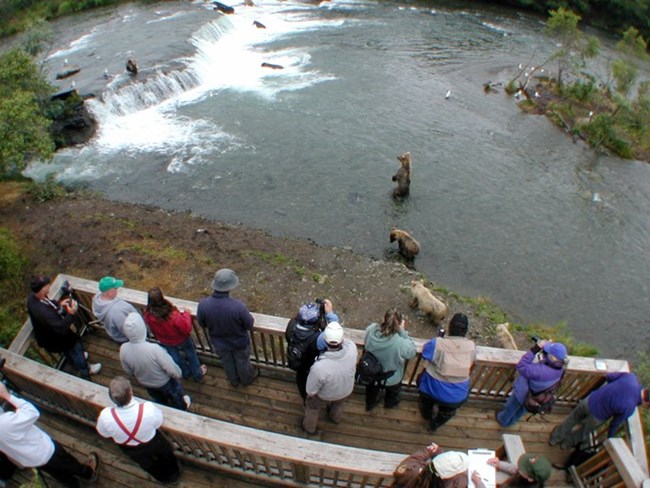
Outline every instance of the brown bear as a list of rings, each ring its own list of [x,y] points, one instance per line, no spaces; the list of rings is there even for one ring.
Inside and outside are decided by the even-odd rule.
[[[391,180],[397,182],[397,187],[394,188],[392,194],[393,198],[400,199],[407,197],[409,195],[410,187],[410,180],[411,158],[410,152],[407,152],[397,157],[401,164],[401,166]]]
[[[502,348],[507,349],[517,350],[519,349],[512,335],[509,330],[509,323],[505,323],[496,325],[496,334],[500,344]]]
[[[419,252],[420,248],[419,244],[407,231],[394,228],[390,231],[389,238],[390,242],[392,243],[397,240],[400,254],[409,260],[413,260]]]
[[[447,313],[447,308],[446,304],[433,295],[431,291],[420,281],[415,280],[411,282],[411,293],[413,298],[409,305],[413,308],[417,307],[421,311],[430,316],[433,322],[437,327],[445,318]]]

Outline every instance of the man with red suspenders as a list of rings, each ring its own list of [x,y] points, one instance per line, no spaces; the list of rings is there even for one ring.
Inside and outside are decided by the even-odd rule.
[[[124,376],[117,376],[109,384],[109,395],[116,407],[105,407],[98,417],[96,429],[103,437],[111,438],[119,445],[120,449],[158,481],[162,483],[172,483],[178,480],[180,473],[179,465],[170,443],[158,429],[163,424],[163,416],[161,410],[154,404],[148,401],[141,403],[134,399],[131,383]]]

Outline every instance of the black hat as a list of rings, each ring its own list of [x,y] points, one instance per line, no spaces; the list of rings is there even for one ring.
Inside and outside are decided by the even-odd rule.
[[[41,291],[44,286],[52,282],[49,276],[42,276],[42,275],[33,278],[30,284],[31,290],[35,293],[37,293]]]
[[[468,320],[467,316],[461,313],[456,313],[452,318],[450,322],[450,326],[454,326],[460,328],[464,328],[466,331],[468,328]]]

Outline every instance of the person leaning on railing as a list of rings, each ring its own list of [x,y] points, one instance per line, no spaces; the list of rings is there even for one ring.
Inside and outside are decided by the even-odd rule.
[[[119,290],[124,284],[123,280],[117,279],[111,276],[106,276],[101,278],[98,285],[99,291],[93,298],[92,303],[93,314],[101,321],[107,334],[117,343],[122,344],[128,341],[123,329],[126,317],[131,313],[136,313],[137,311],[134,306],[118,296]]]
[[[542,456],[531,454],[524,454],[520,456],[516,465],[505,461],[501,461],[495,457],[487,460],[487,464],[494,467],[497,470],[505,473],[511,476],[505,482],[499,483],[499,487],[522,487],[529,486],[539,488],[543,488],[546,481],[550,478],[552,471],[552,466],[549,460]],[[471,475],[471,479],[474,484],[475,488],[485,488],[483,480],[475,470]]]
[[[97,420],[96,429],[101,436],[112,439],[126,455],[139,464],[141,468],[150,474],[158,481],[162,483],[172,483],[178,480],[180,473],[179,465],[170,443],[159,429],[163,422],[163,413],[157,406],[150,402],[141,403],[134,398],[131,384],[128,379],[122,376],[117,376],[109,384],[109,396],[114,403],[116,407],[107,407],[102,410]]]
[[[192,317],[189,310],[180,310],[168,300],[164,296],[160,288],[155,287],[149,290],[147,305],[143,315],[144,320],[160,344],[171,356],[181,369],[183,378],[193,377],[199,383],[207,372],[207,366],[200,363],[194,343],[191,337],[192,325]]]
[[[513,425],[526,414],[525,401],[529,391],[540,392],[545,390],[562,380],[567,357],[567,348],[561,343],[543,339],[538,339],[531,349],[523,355],[517,364],[516,369],[519,374],[513,385],[512,392],[501,411],[496,414],[496,419],[500,426],[508,427]]]
[[[647,388],[643,388],[636,375],[632,373],[611,373],[606,376],[607,383],[591,393],[576,406],[562,424],[556,427],[553,431],[549,441],[550,446],[560,444],[563,449],[577,446],[583,449],[589,447],[585,445],[590,433],[611,418],[607,437],[614,437],[622,423],[633,414],[638,406],[642,406],[646,408],[650,407],[650,393]]]
[[[448,337],[441,337],[433,338],[423,346],[421,355],[425,365],[424,371],[418,377],[419,401],[419,406],[422,417],[430,421],[429,430],[434,432],[454,416],[457,410],[468,398],[470,387],[470,373],[476,358],[476,348],[475,343],[465,337],[468,331],[469,325],[467,317],[461,313],[456,313],[450,321]],[[434,418],[433,414],[437,405],[439,411]]]
[[[399,405],[401,398],[402,379],[404,375],[404,362],[415,357],[417,350],[414,342],[405,329],[406,323],[401,314],[393,308],[385,312],[382,324],[372,323],[366,329],[364,349],[375,355],[386,373],[393,370],[393,374],[386,379],[384,385],[377,382],[366,385],[366,410],[371,410],[380,403],[381,388],[385,388],[384,408],[393,408]]]
[[[76,322],[76,314],[78,310],[78,303],[71,297],[67,297],[59,301],[48,297],[50,291],[51,283],[49,276],[38,276],[32,279],[30,286],[32,291],[27,300],[27,307],[37,344],[49,352],[54,353],[63,353],[83,378],[90,379],[90,375],[99,373],[102,367],[100,363],[88,364],[87,359],[88,355],[84,350],[79,337],[71,328]]]

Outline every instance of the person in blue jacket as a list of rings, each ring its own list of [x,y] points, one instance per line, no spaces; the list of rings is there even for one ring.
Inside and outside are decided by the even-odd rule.
[[[496,418],[500,426],[507,427],[514,425],[527,411],[524,405],[528,392],[539,393],[549,388],[562,379],[567,357],[567,349],[562,343],[539,339],[529,351],[525,353],[516,365],[516,369],[519,374],[514,383],[512,393],[501,411],[497,413]]]
[[[476,358],[476,348],[475,343],[465,337],[469,326],[467,317],[461,313],[457,313],[450,319],[448,337],[441,337],[433,338],[423,346],[421,355],[425,363],[425,368],[418,381],[419,395],[419,406],[422,417],[430,421],[429,431],[434,432],[454,416],[457,410],[468,398],[470,387],[470,373]]]
[[[608,430],[608,437],[614,437],[622,423],[633,414],[638,406],[649,407],[650,403],[649,389],[642,386],[635,374],[631,373],[611,373],[606,376],[606,383],[579,402],[563,423],[555,428],[548,443],[553,446],[561,443],[561,448],[566,449],[584,443],[588,438],[589,434],[597,429],[602,424],[611,418]],[[574,427],[579,425],[578,429],[574,431]]]

